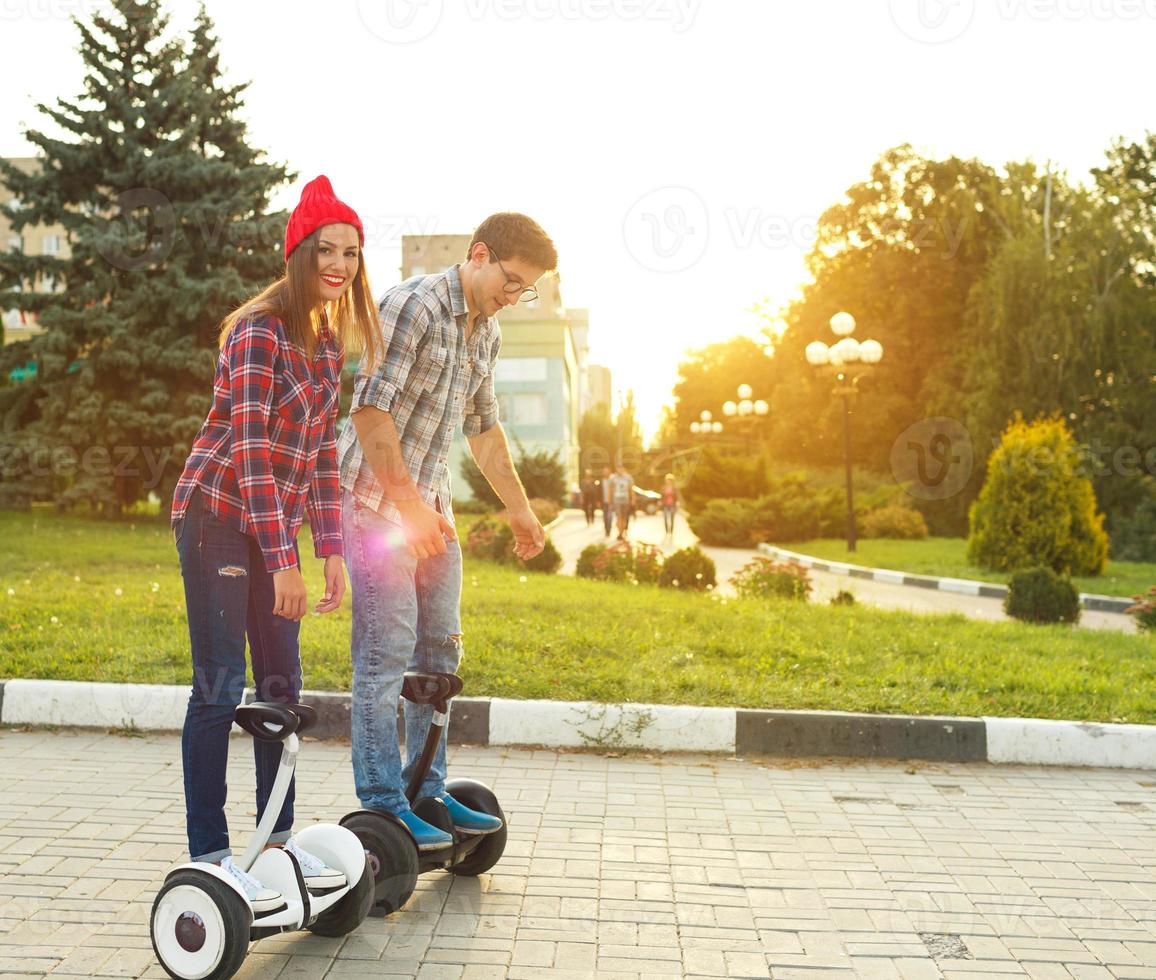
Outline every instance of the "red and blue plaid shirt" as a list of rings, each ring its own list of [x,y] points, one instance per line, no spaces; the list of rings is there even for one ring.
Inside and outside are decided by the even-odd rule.
[[[295,541],[307,508],[317,557],[343,555],[335,433],[344,350],[329,328],[322,326],[312,366],[300,349],[291,344],[279,318],[263,317],[239,322],[228,337],[218,360],[212,406],[197,436],[174,493],[172,524],[183,518],[191,492],[199,489],[211,514],[258,540],[269,573],[297,567]]]

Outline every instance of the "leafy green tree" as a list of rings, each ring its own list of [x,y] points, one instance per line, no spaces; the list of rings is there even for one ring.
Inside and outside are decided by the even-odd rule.
[[[671,414],[677,441],[693,440],[690,424],[699,421],[703,410],[710,411],[715,419],[726,424],[721,408],[724,403],[737,400],[736,390],[740,384],[750,384],[758,398],[769,398],[771,390],[771,363],[764,350],[765,344],[752,337],[738,335],[728,340],[712,344],[691,352],[679,366],[679,377],[673,389],[675,402]]]
[[[1045,198],[1035,221],[1026,224],[993,256],[972,293],[963,330],[959,359],[964,417],[975,442],[991,446],[1009,416],[1018,411],[1028,416],[1060,414],[1094,458],[1093,477],[1097,497],[1116,525],[1145,497],[1140,460],[1156,446],[1156,421],[1151,412],[1151,379],[1156,371],[1156,292],[1146,276],[1152,262],[1137,249],[1147,238],[1125,223],[1145,215],[1144,210],[1124,207],[1119,194],[1071,187],[1058,176],[1043,180]]]
[[[589,469],[599,476],[605,467],[613,467],[618,443],[617,426],[611,415],[610,406],[604,403],[598,403],[583,413],[578,429],[579,455],[579,470],[580,474]]]
[[[588,469],[599,475],[605,467],[614,468],[620,458],[624,460],[629,468],[637,466],[643,455],[643,439],[637,417],[633,391],[628,391],[617,416],[612,416],[610,407],[600,402],[585,412],[580,422],[578,435],[580,455],[579,464],[580,473]]]
[[[238,118],[245,86],[223,87],[213,26],[202,7],[188,40],[171,36],[159,0],[114,0],[110,10],[77,25],[86,74],[82,93],[38,109],[66,134],[58,139],[33,128],[25,136],[40,151],[40,166],[30,174],[0,163],[0,174],[21,204],[5,211],[15,229],[58,221],[66,229],[71,257],[0,254],[0,288],[15,290],[20,307],[38,313],[45,333],[4,349],[0,370],[30,361],[36,365],[35,377],[0,390],[0,494],[9,504],[50,497],[63,507],[82,500],[115,514],[155,490],[165,507],[210,398],[216,355],[217,325],[228,310],[280,273],[283,214],[268,214],[270,193],[291,175],[247,143],[245,124]]]
[[[784,312],[787,329],[773,340],[770,446],[775,457],[809,463],[829,463],[842,457],[843,405],[831,396],[831,379],[814,373],[805,361],[804,348],[813,341],[834,342],[828,319],[836,312],[846,309],[857,318],[857,337],[878,339],[885,348],[884,358],[864,386],[865,395],[852,405],[852,446],[854,463],[885,470],[893,439],[909,424],[924,416],[928,405],[939,399],[950,415],[952,398],[942,398],[944,388],[950,386],[952,338],[958,330],[969,293],[990,255],[1006,235],[1000,179],[993,169],[977,160],[925,158],[906,145],[887,151],[875,162],[867,179],[848,188],[842,201],[822,214],[808,265],[813,280]]]

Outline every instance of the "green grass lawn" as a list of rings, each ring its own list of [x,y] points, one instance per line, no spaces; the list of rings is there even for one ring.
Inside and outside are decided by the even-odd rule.
[[[746,601],[527,573],[471,562],[465,569],[463,607],[466,654],[461,669],[469,695],[887,712],[1020,716],[1156,723],[1156,637],[1089,630],[968,621],[961,616],[925,617],[866,608]],[[168,529],[154,519],[116,524],[76,517],[0,513],[0,676],[187,684],[190,674],[181,577]],[[302,654],[307,688],[349,689],[349,600],[341,611],[324,617],[310,615],[302,625]],[[320,561],[305,560],[311,605],[320,591]],[[301,539],[302,552],[311,554],[307,530]]]
[[[845,539],[819,539],[780,545],[789,550],[818,558],[912,573],[968,579],[1006,584],[1009,574],[988,572],[967,563],[967,539],[930,537],[922,540],[865,539],[857,541],[857,551],[848,553]],[[1133,597],[1156,584],[1156,564],[1132,562],[1109,562],[1106,573],[1098,577],[1074,577],[1073,582],[1081,592],[1112,596]]]

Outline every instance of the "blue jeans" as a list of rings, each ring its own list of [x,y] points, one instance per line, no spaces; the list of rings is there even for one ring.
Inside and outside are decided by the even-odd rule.
[[[352,757],[356,792],[364,807],[397,814],[410,808],[404,790],[421,752],[434,711],[433,706],[405,703],[405,734],[408,762],[402,769],[397,728],[397,708],[404,671],[456,672],[462,652],[460,615],[461,551],[457,541],[447,541],[446,553],[418,561],[409,554],[400,526],[358,503],[348,491],[342,491],[343,538],[352,594]],[[442,796],[446,774],[446,736],[447,727],[418,796]]]
[[[299,623],[274,615],[274,585],[255,539],[218,520],[204,506],[201,492],[195,492],[190,499],[185,516],[176,524],[175,535],[184,584],[193,667],[193,682],[181,739],[189,848],[193,861],[218,861],[231,853],[224,807],[227,793],[226,774],[230,730],[245,687],[245,647],[248,640],[258,700],[295,704],[300,690]],[[282,744],[254,740],[258,817],[264,810],[279,766]],[[295,788],[291,783],[270,842],[283,842],[291,836]]]

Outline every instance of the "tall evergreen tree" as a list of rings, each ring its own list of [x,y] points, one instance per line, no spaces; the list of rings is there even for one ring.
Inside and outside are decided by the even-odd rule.
[[[20,307],[38,313],[45,333],[4,349],[4,375],[12,363],[35,363],[35,376],[0,391],[0,497],[12,505],[49,497],[63,507],[82,500],[113,514],[155,491],[166,508],[187,451],[208,406],[216,355],[217,324],[228,310],[280,273],[283,214],[268,214],[270,193],[291,175],[247,143],[245,122],[238,118],[246,85],[222,84],[217,39],[203,6],[188,37],[171,37],[159,0],[115,0],[112,10],[77,25],[86,72],[81,95],[36,107],[65,133],[60,139],[32,129],[25,136],[40,151],[40,167],[31,174],[0,164],[0,178],[12,189],[20,207],[7,211],[15,229],[59,221],[66,230],[71,254],[66,258],[0,254],[0,287],[16,291]]]

